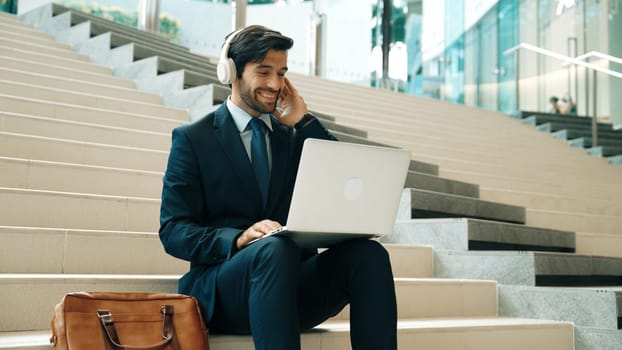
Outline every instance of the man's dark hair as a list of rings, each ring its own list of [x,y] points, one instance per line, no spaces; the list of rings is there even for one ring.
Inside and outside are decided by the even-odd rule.
[[[289,50],[293,45],[293,39],[283,35],[281,33],[259,25],[251,25],[239,31],[231,41],[228,52],[228,56],[234,60],[236,66],[237,78],[241,79],[245,65],[250,62],[258,62],[264,59],[268,51],[272,49],[283,51]]]

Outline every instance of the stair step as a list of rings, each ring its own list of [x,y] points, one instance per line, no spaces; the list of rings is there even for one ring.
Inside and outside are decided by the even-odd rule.
[[[539,125],[550,122],[554,122],[559,123],[586,128],[592,128],[593,118],[589,117],[572,116],[564,115],[550,115],[537,114],[522,118],[523,122],[530,125]],[[613,130],[611,124],[602,123],[598,123],[598,128],[605,130]]]
[[[538,209],[534,209],[528,208],[526,216],[526,224],[530,226],[559,229],[562,230],[570,230],[582,232],[597,232],[613,234],[620,234],[622,226],[622,216],[614,215],[599,215],[580,212],[561,211]]]
[[[352,143],[368,145],[384,147],[396,148],[396,147],[383,143],[379,142],[366,138],[356,136],[346,133],[338,131],[332,131],[332,133],[339,141]]]
[[[622,328],[622,287],[596,287],[574,288],[561,288],[501,285],[499,285],[499,315],[504,316],[558,320],[573,322],[576,326],[615,330]]]
[[[596,147],[592,147],[588,149],[588,153],[594,156],[602,157],[606,157],[618,155],[622,155],[622,145],[618,146],[602,145]],[[622,137],[621,135],[621,139],[622,141]]]
[[[389,254],[394,277],[401,278],[432,278],[434,270],[433,263],[433,250],[430,246],[387,244],[383,243]]]
[[[452,150],[445,147],[429,146],[419,144],[403,145],[406,149],[418,149],[417,153],[413,155],[417,160],[438,164],[443,171],[451,171],[465,173],[472,173],[480,176],[501,177],[514,177],[526,181],[537,183],[552,183],[556,186],[563,186],[574,185],[578,183],[588,183],[595,187],[601,186],[596,181],[602,179],[602,183],[609,183],[614,176],[612,172],[596,171],[603,166],[609,167],[602,160],[592,157],[585,159],[587,152],[569,147],[563,144],[559,145],[567,148],[573,155],[562,155],[558,156],[559,164],[554,164],[550,161],[544,162],[538,159],[539,155],[535,152],[529,152],[513,155],[517,159],[521,159],[521,161],[511,161],[507,155],[512,151],[498,152],[503,154],[492,157],[484,153],[471,154],[467,157],[455,155]],[[584,159],[575,161],[579,164],[584,164],[583,169],[578,169],[574,166],[563,165],[562,163],[573,162],[573,158],[580,157]],[[455,147],[470,148],[469,144]],[[461,178],[465,181],[473,181],[469,179]],[[523,157],[528,158],[522,162]],[[487,185],[485,182],[479,185]],[[532,162],[532,158],[537,161]],[[563,172],[564,176],[560,176]]]
[[[189,270],[189,264],[165,253],[157,233],[145,232],[90,230],[5,226],[0,226],[0,263],[0,273],[83,274],[183,274]],[[23,256],[37,256],[37,259],[24,261]]]
[[[482,187],[480,190],[481,198],[493,201],[504,201],[511,204],[523,206],[535,209],[551,210],[573,212],[579,212],[600,215],[622,216],[622,200],[610,200],[595,198],[590,198],[589,195],[582,197],[578,195],[568,196],[551,193],[547,193],[527,191]]]
[[[622,330],[617,330],[603,329],[588,327],[575,327],[575,349],[578,350],[622,349]]]
[[[572,323],[558,322],[512,318],[494,318],[485,318],[433,319],[421,320],[398,320],[398,347],[402,349],[432,350],[443,349],[467,349],[490,350],[503,348],[509,350],[574,350]],[[327,350],[350,349],[349,325],[345,322],[329,321],[312,330],[301,335],[302,350]],[[0,333],[0,348],[9,350],[38,350],[49,349],[49,339],[52,331],[32,331],[30,332],[10,332]],[[210,335],[209,340],[211,350],[252,350],[254,347],[250,336]]]
[[[403,191],[400,204],[398,211],[397,219],[403,220],[407,220],[415,218],[432,218],[465,217],[517,223],[525,223],[525,209],[521,207],[485,201],[473,198],[429,191],[408,188]]]
[[[435,253],[435,277],[442,278],[460,278],[496,280],[501,284],[536,286],[608,286],[622,285],[622,259],[618,258],[561,253],[534,252],[490,251],[437,251]],[[486,266],[485,270],[481,266]]]
[[[18,71],[23,71],[38,74],[60,77],[97,84],[101,84],[120,87],[126,89],[131,88],[135,88],[134,82],[116,77],[109,74],[94,73],[70,68],[64,68],[52,64],[36,62],[25,59],[17,59],[0,53],[0,64],[5,68],[9,68]]]
[[[115,291],[138,292],[153,292],[176,293],[179,275],[90,275],[20,274],[0,274],[0,284],[2,285],[3,297],[0,302],[5,309],[0,317],[0,328],[4,331],[39,330],[48,329],[54,307],[66,293],[76,291]],[[107,263],[107,259],[101,263]]]
[[[399,318],[428,318],[461,317],[496,317],[498,313],[497,306],[497,283],[493,281],[446,279],[431,279],[397,278],[395,282]],[[349,306],[332,319],[349,320]]]
[[[589,232],[576,232],[576,239],[577,253],[588,255],[595,255],[622,258],[622,235],[618,234],[588,233]]]
[[[427,163],[411,159],[409,169],[416,172],[423,173],[431,175],[435,175],[438,176],[439,174],[439,169],[438,165],[429,163]]]
[[[4,19],[3,20],[3,21],[10,22],[20,23],[18,17],[14,14],[0,11],[0,18]]]
[[[46,46],[49,48],[53,48],[65,50],[71,53],[71,46],[63,43],[56,42],[51,35],[34,30],[32,27],[25,27],[20,22],[16,22],[21,25],[20,29],[10,25],[6,23],[0,23],[0,32],[9,33],[8,37],[12,39],[17,39],[25,43]]]
[[[88,56],[74,52],[66,48],[59,48],[53,47],[45,43],[35,43],[23,38],[19,38],[8,32],[3,30],[0,27],[0,35],[6,35],[6,37],[0,37],[0,47],[3,50],[8,50],[12,49],[32,51],[42,54],[55,57],[86,62],[91,62]]]
[[[187,111],[175,108],[167,107],[150,103],[136,102],[125,99],[111,98],[100,95],[91,95],[80,92],[76,92],[21,83],[4,80],[0,80],[0,94],[16,96],[55,103],[79,106],[129,113],[145,115],[162,118],[173,119],[184,121],[189,120]]]
[[[24,48],[17,49],[13,48],[3,48],[2,52],[3,56],[7,56],[16,59],[25,60],[72,69],[94,73],[112,76],[112,71],[110,68],[79,60],[60,57],[39,53],[33,50],[29,50]]]
[[[548,122],[537,125],[538,130],[552,133],[561,130],[566,130],[573,131],[581,135],[586,136],[592,136],[592,125],[583,125],[552,121],[553,122]],[[609,138],[622,137],[622,132],[614,130],[610,127],[599,127],[598,132],[599,138],[601,135]]]
[[[547,154],[547,160],[536,156],[538,151],[524,144],[518,146],[510,145],[502,145],[501,141],[498,145],[488,143],[482,144],[480,138],[469,140],[460,140],[457,136],[453,136],[447,131],[439,131],[440,136],[431,133],[418,130],[395,130],[379,125],[375,127],[367,127],[368,137],[377,141],[391,144],[417,151],[416,155],[434,154],[438,156],[458,160],[466,160],[483,163],[487,166],[500,167],[505,166],[514,170],[510,165],[514,165],[515,161],[508,158],[507,153],[514,153],[515,158],[520,158],[520,163],[528,169],[545,165],[557,165],[572,168],[571,166],[561,164],[569,151],[576,153],[576,150],[566,150],[553,155]],[[340,121],[347,125],[356,124],[356,118],[351,121]],[[490,149],[493,147],[499,147],[499,149]],[[439,127],[439,130],[445,129]]]
[[[318,117],[321,121],[321,122],[327,129],[347,134],[354,136],[363,138],[367,138],[367,132],[361,129],[359,129],[342,125],[329,120]]]
[[[41,227],[98,230],[157,232],[159,225],[160,199],[94,195],[62,192],[0,188],[0,224],[8,226]]]
[[[441,177],[471,182],[480,184],[480,189],[484,193],[488,189],[494,189],[497,191],[537,193],[548,196],[561,196],[575,198],[599,199],[609,201],[621,201],[619,193],[609,185],[601,186],[593,181],[571,181],[564,183],[562,179],[556,182],[555,181],[531,179],[490,173],[485,173],[470,171],[443,169],[440,173]],[[485,198],[482,192],[480,197]],[[603,183],[608,183],[604,179]]]
[[[169,152],[149,149],[107,145],[80,141],[75,141],[19,134],[0,132],[0,156],[9,157],[71,163],[129,169],[133,169],[162,172],[165,168]]]
[[[581,137],[567,140],[572,146],[584,148],[589,148],[593,146],[592,137]],[[622,137],[614,139],[601,139],[599,136],[598,143],[599,145],[610,146],[618,146],[618,147],[622,146]]]
[[[591,140],[592,135],[591,131],[572,129],[561,129],[551,133],[554,138],[565,140],[570,140],[582,138]],[[598,139],[600,143],[602,141],[608,143],[613,142],[618,143],[621,137],[618,135],[600,134],[599,132]]]
[[[0,157],[0,187],[17,188],[24,189],[96,194],[101,195],[128,196],[150,198],[159,198],[161,194],[163,172],[146,171],[85,165],[70,163],[52,162],[18,158]]]
[[[622,155],[618,155],[614,156],[608,157],[608,163],[614,165],[621,166],[622,164]]]
[[[43,74],[29,71],[18,70],[4,67],[0,68],[0,79],[27,84],[47,87],[64,90],[75,91],[87,94],[110,97],[138,102],[160,105],[160,97],[156,94],[139,91],[134,89],[89,82],[88,78],[83,80],[78,80],[59,76]]]
[[[171,133],[145,131],[76,121],[4,112],[0,112],[0,131],[18,134],[52,138],[59,139],[111,145],[151,149],[165,151],[169,151],[171,143]]]
[[[182,274],[188,271],[188,263],[165,254],[157,233],[147,232],[114,231],[35,227],[0,226],[0,273],[103,274]],[[429,247],[406,245],[393,245],[389,244],[385,246],[390,255],[394,276],[402,278],[430,278],[433,274],[433,250]],[[39,256],[36,260],[23,261],[22,256]],[[105,264],[100,262],[108,260]]]
[[[50,316],[54,307],[66,293],[77,291],[115,291],[132,292],[139,291],[176,293],[179,275],[106,275],[32,274],[0,274],[0,283],[5,296],[0,302],[3,312],[0,316],[0,329],[7,331],[41,330],[49,328]],[[399,279],[395,280],[398,307],[401,318],[468,317],[497,317],[497,290],[495,281],[436,280],[432,279]],[[339,316],[348,318],[347,312]]]
[[[179,120],[154,117],[146,115],[108,110],[97,108],[79,106],[67,104],[63,104],[27,98],[0,94],[0,102],[3,106],[3,112],[37,116],[42,117],[54,118],[126,128],[165,133],[170,133],[172,129],[184,123]]]
[[[22,34],[26,34],[31,36],[40,38],[48,40],[53,40],[53,36],[47,33],[40,32],[30,25],[21,22],[9,21],[2,21],[0,24],[0,29],[11,32],[13,31]]]
[[[445,193],[462,196],[475,198],[479,198],[479,186],[475,184],[443,178],[436,175],[432,175],[428,174],[411,171],[409,171],[406,178],[405,185],[406,188],[413,188],[424,189],[430,191]]]
[[[392,234],[382,238],[382,242],[428,245],[440,250],[532,250],[562,252],[575,252],[575,236],[572,232],[538,228],[515,224],[466,218],[449,218],[447,219],[428,219],[398,220]]]

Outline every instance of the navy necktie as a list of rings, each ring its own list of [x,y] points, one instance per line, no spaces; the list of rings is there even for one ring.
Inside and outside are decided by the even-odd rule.
[[[266,206],[268,194],[270,175],[267,150],[265,137],[263,129],[264,127],[264,122],[258,118],[251,118],[250,125],[253,132],[251,142],[251,154],[252,164],[259,187],[264,207]]]

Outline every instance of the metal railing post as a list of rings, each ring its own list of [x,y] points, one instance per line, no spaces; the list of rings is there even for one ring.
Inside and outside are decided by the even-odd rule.
[[[515,90],[516,88],[516,107],[517,113],[520,113],[520,61],[520,52],[516,51],[515,57],[516,61],[515,68],[516,66],[516,71],[515,73],[516,77],[515,86],[516,84]]]
[[[589,72],[590,72],[589,68],[585,67],[585,115],[589,115]],[[578,101],[578,96],[577,99]]]
[[[592,133],[592,147],[596,147],[598,144],[598,126],[597,103],[597,74],[598,72],[594,70],[593,73],[593,110]]]

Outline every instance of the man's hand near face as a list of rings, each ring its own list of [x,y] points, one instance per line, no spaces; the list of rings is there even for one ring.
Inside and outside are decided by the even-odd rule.
[[[293,128],[298,121],[300,121],[303,116],[308,113],[306,104],[295,88],[293,86],[288,78],[284,78],[284,84],[281,90],[279,98],[279,103],[282,110],[277,109],[273,112],[281,124],[288,126]]]

